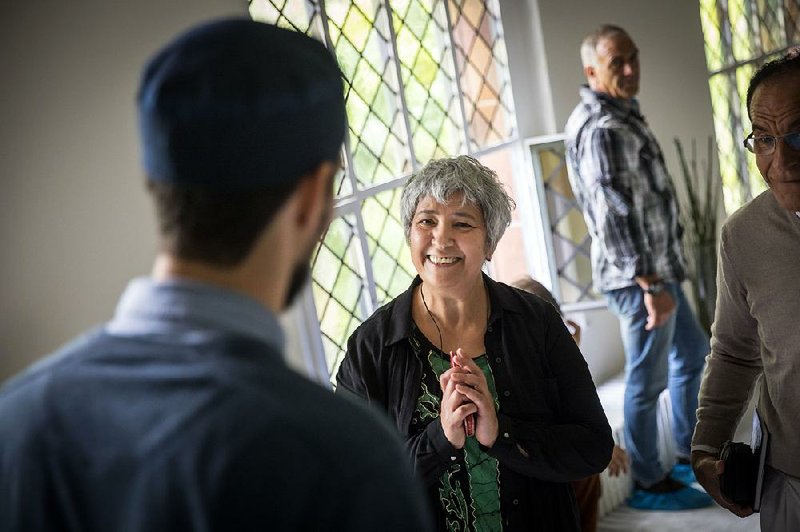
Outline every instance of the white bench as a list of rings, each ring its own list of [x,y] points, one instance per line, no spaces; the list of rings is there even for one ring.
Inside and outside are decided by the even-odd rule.
[[[598,396],[604,409],[610,425],[615,443],[624,448],[623,425],[624,427],[623,409],[625,381],[624,374],[620,374],[597,387]],[[606,469],[601,475],[601,497],[599,501],[598,517],[601,518],[624,504],[626,499],[630,496],[633,488],[633,481],[630,471],[615,477],[611,477]],[[670,468],[676,460],[674,439],[672,435],[671,422],[671,404],[669,398],[669,393],[666,389],[659,398],[657,414],[659,457],[663,467]]]

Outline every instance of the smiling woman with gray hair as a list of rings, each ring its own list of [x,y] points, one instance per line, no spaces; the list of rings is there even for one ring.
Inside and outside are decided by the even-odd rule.
[[[474,158],[466,156],[449,159],[441,159],[432,161],[407,183],[401,198],[401,218],[407,240],[410,240],[413,219],[417,206],[421,199],[427,196],[444,205],[455,195],[460,193],[463,206],[469,203],[478,208],[485,217],[486,247],[493,251],[511,221],[511,212],[514,207],[514,202],[506,193],[495,172],[484,166]]]
[[[579,530],[577,508],[569,482],[602,471],[611,457],[612,437],[584,359],[554,308],[535,296],[493,280],[481,272],[511,220],[512,201],[494,172],[469,156],[432,161],[408,181],[402,195],[402,220],[417,276],[407,291],[380,309],[351,335],[337,378],[337,393],[358,396],[386,411],[401,434],[418,477],[426,485],[439,530]]]

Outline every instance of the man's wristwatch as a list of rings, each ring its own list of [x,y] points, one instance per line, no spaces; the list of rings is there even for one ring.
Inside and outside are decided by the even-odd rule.
[[[651,295],[657,295],[663,292],[667,288],[663,280],[657,280],[659,281],[654,281],[648,284],[648,286],[643,290],[647,293]]]

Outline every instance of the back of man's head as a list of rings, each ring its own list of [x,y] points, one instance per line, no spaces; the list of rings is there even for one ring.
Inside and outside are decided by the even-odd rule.
[[[332,54],[318,41],[299,33],[246,19],[230,19],[199,25],[173,40],[150,60],[143,73],[137,98],[144,167],[157,207],[163,250],[180,258],[206,262],[221,266],[233,266],[245,258],[260,233],[304,177],[325,161],[338,161],[346,127],[342,75]]]

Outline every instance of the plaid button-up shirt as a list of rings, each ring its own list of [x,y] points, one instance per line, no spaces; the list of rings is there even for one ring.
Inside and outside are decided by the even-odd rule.
[[[666,281],[682,281],[685,276],[685,266],[681,245],[682,228],[679,223],[674,191],[660,147],[639,111],[637,100],[620,100],[595,92],[585,86],[580,91],[581,99],[569,118],[566,127],[566,151],[569,175],[574,194],[583,212],[592,240],[591,251],[594,287],[602,292],[634,285],[636,276],[657,275]]]

